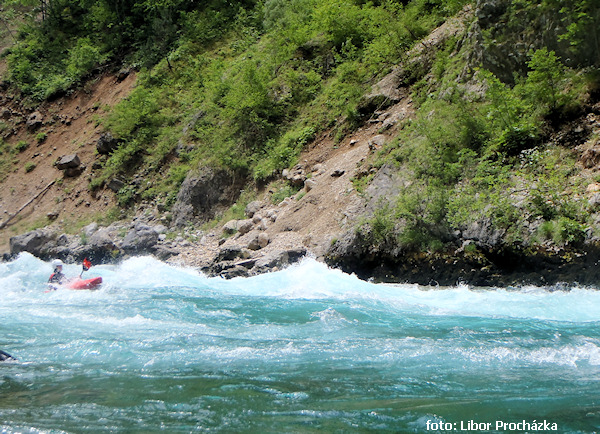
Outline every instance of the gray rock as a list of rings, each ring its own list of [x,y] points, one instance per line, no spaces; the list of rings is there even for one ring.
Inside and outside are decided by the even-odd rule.
[[[213,262],[216,263],[224,261],[231,261],[244,256],[244,250],[241,246],[236,245],[232,246],[222,247]]]
[[[231,234],[237,232],[238,228],[238,220],[230,220],[225,225],[224,224],[222,229],[224,233]]]
[[[259,250],[261,247],[259,243],[258,234],[255,234],[250,240],[248,243],[247,248],[254,251]]]
[[[247,220],[242,220],[238,221],[237,228],[238,232],[242,235],[243,235],[249,232],[253,229],[254,225],[253,221],[250,219],[245,219]]]
[[[107,132],[102,134],[99,138],[96,143],[96,148],[99,154],[106,155],[111,153],[119,146],[120,142],[115,138],[114,138],[110,132]]]
[[[78,168],[81,164],[80,159],[77,154],[71,154],[63,156],[57,161],[56,166],[59,170],[62,170]]]
[[[107,187],[111,190],[115,192],[117,192],[122,189],[125,185],[123,181],[116,178],[113,178],[107,185]]]
[[[369,198],[369,208],[372,212],[377,207],[397,197],[405,186],[405,184],[398,169],[393,164],[386,164],[378,170],[366,190],[367,195]]]
[[[64,170],[64,176],[67,177],[76,177],[81,175],[85,169],[85,167],[84,166],[80,166],[76,168],[68,168]]]
[[[307,192],[311,191],[315,186],[316,188],[317,182],[313,179],[307,179],[304,183],[304,187]]]
[[[11,118],[12,114],[11,110],[7,108],[0,108],[0,119],[2,119],[7,120]]]
[[[283,250],[278,250],[271,252],[256,261],[255,268],[261,271],[265,271],[267,269],[271,269],[288,263],[289,257],[287,251]]]
[[[94,222],[91,223],[83,228],[82,231],[87,237],[89,237],[93,235],[97,230],[98,232],[98,223]]]
[[[495,247],[501,242],[504,234],[503,230],[493,227],[491,220],[486,219],[485,219],[471,223],[465,230],[462,231],[462,238],[466,240],[474,240],[479,245],[487,247]]]
[[[269,244],[270,240],[270,238],[267,233],[266,233],[263,232],[258,235],[258,239],[257,240],[260,247],[260,248],[264,248],[265,247]]]
[[[377,109],[384,109],[400,101],[404,95],[401,89],[402,87],[404,78],[406,74],[402,67],[396,67],[393,71],[386,76],[372,87],[371,92],[362,98],[358,105],[359,112],[363,114],[373,113]]]
[[[158,259],[163,260],[163,261],[168,259],[179,254],[179,251],[175,248],[162,245],[160,246],[156,246],[153,253]]]
[[[220,273],[220,276],[226,279],[229,279],[239,277],[248,277],[249,275],[248,270],[246,267],[239,265],[235,265],[234,267],[228,268],[224,270]]]
[[[10,248],[10,253],[14,255],[24,252],[28,252],[40,258],[48,258],[52,253],[52,248],[56,246],[56,242],[57,234],[49,229],[42,228],[23,234],[11,237],[9,242]]]
[[[165,225],[159,224],[160,225],[153,226],[153,228],[157,233],[162,234],[167,234],[165,233],[169,230],[168,229]]]
[[[37,129],[43,125],[43,116],[40,112],[36,111],[29,115],[29,116],[26,122],[26,126],[29,131],[33,131]]]
[[[128,232],[123,241],[120,247],[127,253],[142,253],[149,252],[158,242],[158,233],[154,228],[141,224]]]
[[[297,249],[283,250],[276,250],[269,253],[256,261],[255,267],[257,271],[262,272],[276,267],[280,268],[281,266],[290,264],[296,262],[306,255],[306,250],[302,247]]]
[[[374,150],[379,149],[385,145],[387,139],[386,136],[380,134],[373,137],[368,141],[368,145],[370,150]]]
[[[600,193],[594,193],[588,200],[588,202],[590,206],[593,210],[600,208]]]
[[[246,206],[245,210],[245,214],[250,218],[251,218],[264,206],[263,202],[259,201],[252,201]]]
[[[66,234],[61,234],[56,240],[56,245],[62,247],[66,246],[70,246],[74,248],[76,248],[78,243],[75,241],[74,237]]]
[[[88,245],[102,248],[107,247],[112,248],[116,248],[114,240],[108,228],[100,228],[91,234],[88,240]]]
[[[301,165],[296,165],[291,171],[287,169],[282,172],[282,176],[287,180],[294,186],[302,186],[307,178],[304,169]]]
[[[244,179],[222,169],[202,168],[194,172],[190,172],[184,181],[177,196],[177,200],[173,208],[173,220],[175,225],[181,227],[186,225],[195,219],[207,221],[214,218],[216,214],[231,206],[239,196]]]
[[[275,222],[277,218],[277,211],[275,210],[269,210],[267,213],[266,217],[272,221],[270,222]]]

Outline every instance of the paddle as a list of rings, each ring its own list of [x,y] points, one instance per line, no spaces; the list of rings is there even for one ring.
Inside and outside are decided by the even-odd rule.
[[[81,278],[84,271],[85,271],[89,270],[92,266],[92,265],[88,258],[84,258],[82,265],[82,272],[81,272],[79,277]]]
[[[9,354],[1,350],[0,351],[0,361],[4,361],[17,360],[16,358]]]

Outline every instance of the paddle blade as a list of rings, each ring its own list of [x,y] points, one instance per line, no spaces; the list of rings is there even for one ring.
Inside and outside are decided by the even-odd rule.
[[[85,271],[89,270],[92,266],[92,265],[88,258],[85,258],[83,261],[83,267],[84,271]]]

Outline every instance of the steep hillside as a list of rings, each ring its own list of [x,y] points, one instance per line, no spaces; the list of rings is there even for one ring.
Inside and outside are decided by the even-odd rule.
[[[409,2],[405,4],[299,0],[289,3],[274,0],[262,3],[232,2],[220,16],[216,3],[196,9],[192,2],[168,3],[173,15],[149,18],[132,9],[130,20],[138,20],[144,31],[126,34],[135,50],[117,55],[109,41],[94,33],[90,23],[105,16],[56,13],[61,20],[74,20],[74,33],[60,35],[68,51],[49,51],[48,59],[31,57],[37,41],[53,45],[38,32],[9,49],[3,110],[5,174],[1,192],[8,216],[60,174],[53,165],[59,155],[77,153],[85,167],[79,176],[62,178],[2,231],[4,237],[53,222],[48,229],[13,239],[12,253],[28,249],[44,257],[58,256],[75,261],[88,254],[100,260],[113,260],[129,254],[149,253],[197,265],[209,273],[233,276],[263,272],[309,254],[365,277],[396,281],[455,283],[460,280],[481,284],[530,282],[542,284],[565,280],[593,283],[597,278],[593,265],[598,259],[599,222],[598,127],[600,78],[596,30],[600,9],[592,2],[567,2],[559,12],[550,2]],[[136,58],[139,71],[130,75],[103,72],[102,62]],[[145,31],[159,22],[169,22],[173,46],[162,46]],[[98,155],[94,145],[104,131],[115,137],[105,155]],[[52,33],[56,22],[44,19],[41,26]],[[111,4],[98,0],[98,7],[112,13]],[[40,96],[50,98],[37,107]]]
[[[24,105],[18,96],[7,90],[0,92],[2,137],[3,141],[0,192],[0,209],[3,223],[52,182],[57,181],[15,217],[0,232],[0,248],[5,252],[9,251],[8,241],[10,237],[55,221],[56,226],[64,231],[70,231],[92,221],[104,221],[116,204],[114,193],[109,191],[95,193],[88,190],[89,181],[94,172],[94,165],[97,161],[96,143],[103,130],[99,121],[105,116],[108,109],[128,95],[135,83],[135,73],[119,81],[114,74],[105,74],[87,83],[85,87],[69,96],[31,108]],[[70,177],[54,166],[61,156],[77,154],[84,169],[78,176]]]

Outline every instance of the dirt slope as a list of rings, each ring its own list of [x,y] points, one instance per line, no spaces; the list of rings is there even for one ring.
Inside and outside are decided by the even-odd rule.
[[[0,251],[5,252],[9,250],[8,243],[10,237],[36,227],[44,226],[51,223],[48,215],[56,216],[53,224],[66,228],[78,221],[91,221],[115,204],[112,192],[101,191],[93,197],[87,188],[94,161],[97,157],[95,144],[102,131],[101,121],[109,108],[128,95],[135,83],[136,78],[133,73],[120,82],[112,74],[105,74],[90,82],[70,96],[46,103],[36,109],[42,116],[42,125],[34,129],[28,128],[27,121],[33,110],[24,106],[18,98],[5,92],[0,94],[1,134],[12,150],[12,161],[10,167],[5,167],[0,175],[3,179],[0,185],[0,218],[3,223],[20,208],[53,180],[58,180],[48,191],[33,202],[8,224],[6,228],[0,230]],[[77,153],[86,169],[79,177],[64,178],[62,172],[55,168],[54,163],[61,156]],[[27,163],[36,165],[34,170],[26,171]],[[16,149],[24,147],[23,143],[28,143],[27,148],[20,152]],[[39,141],[40,134],[46,134],[45,140]]]

